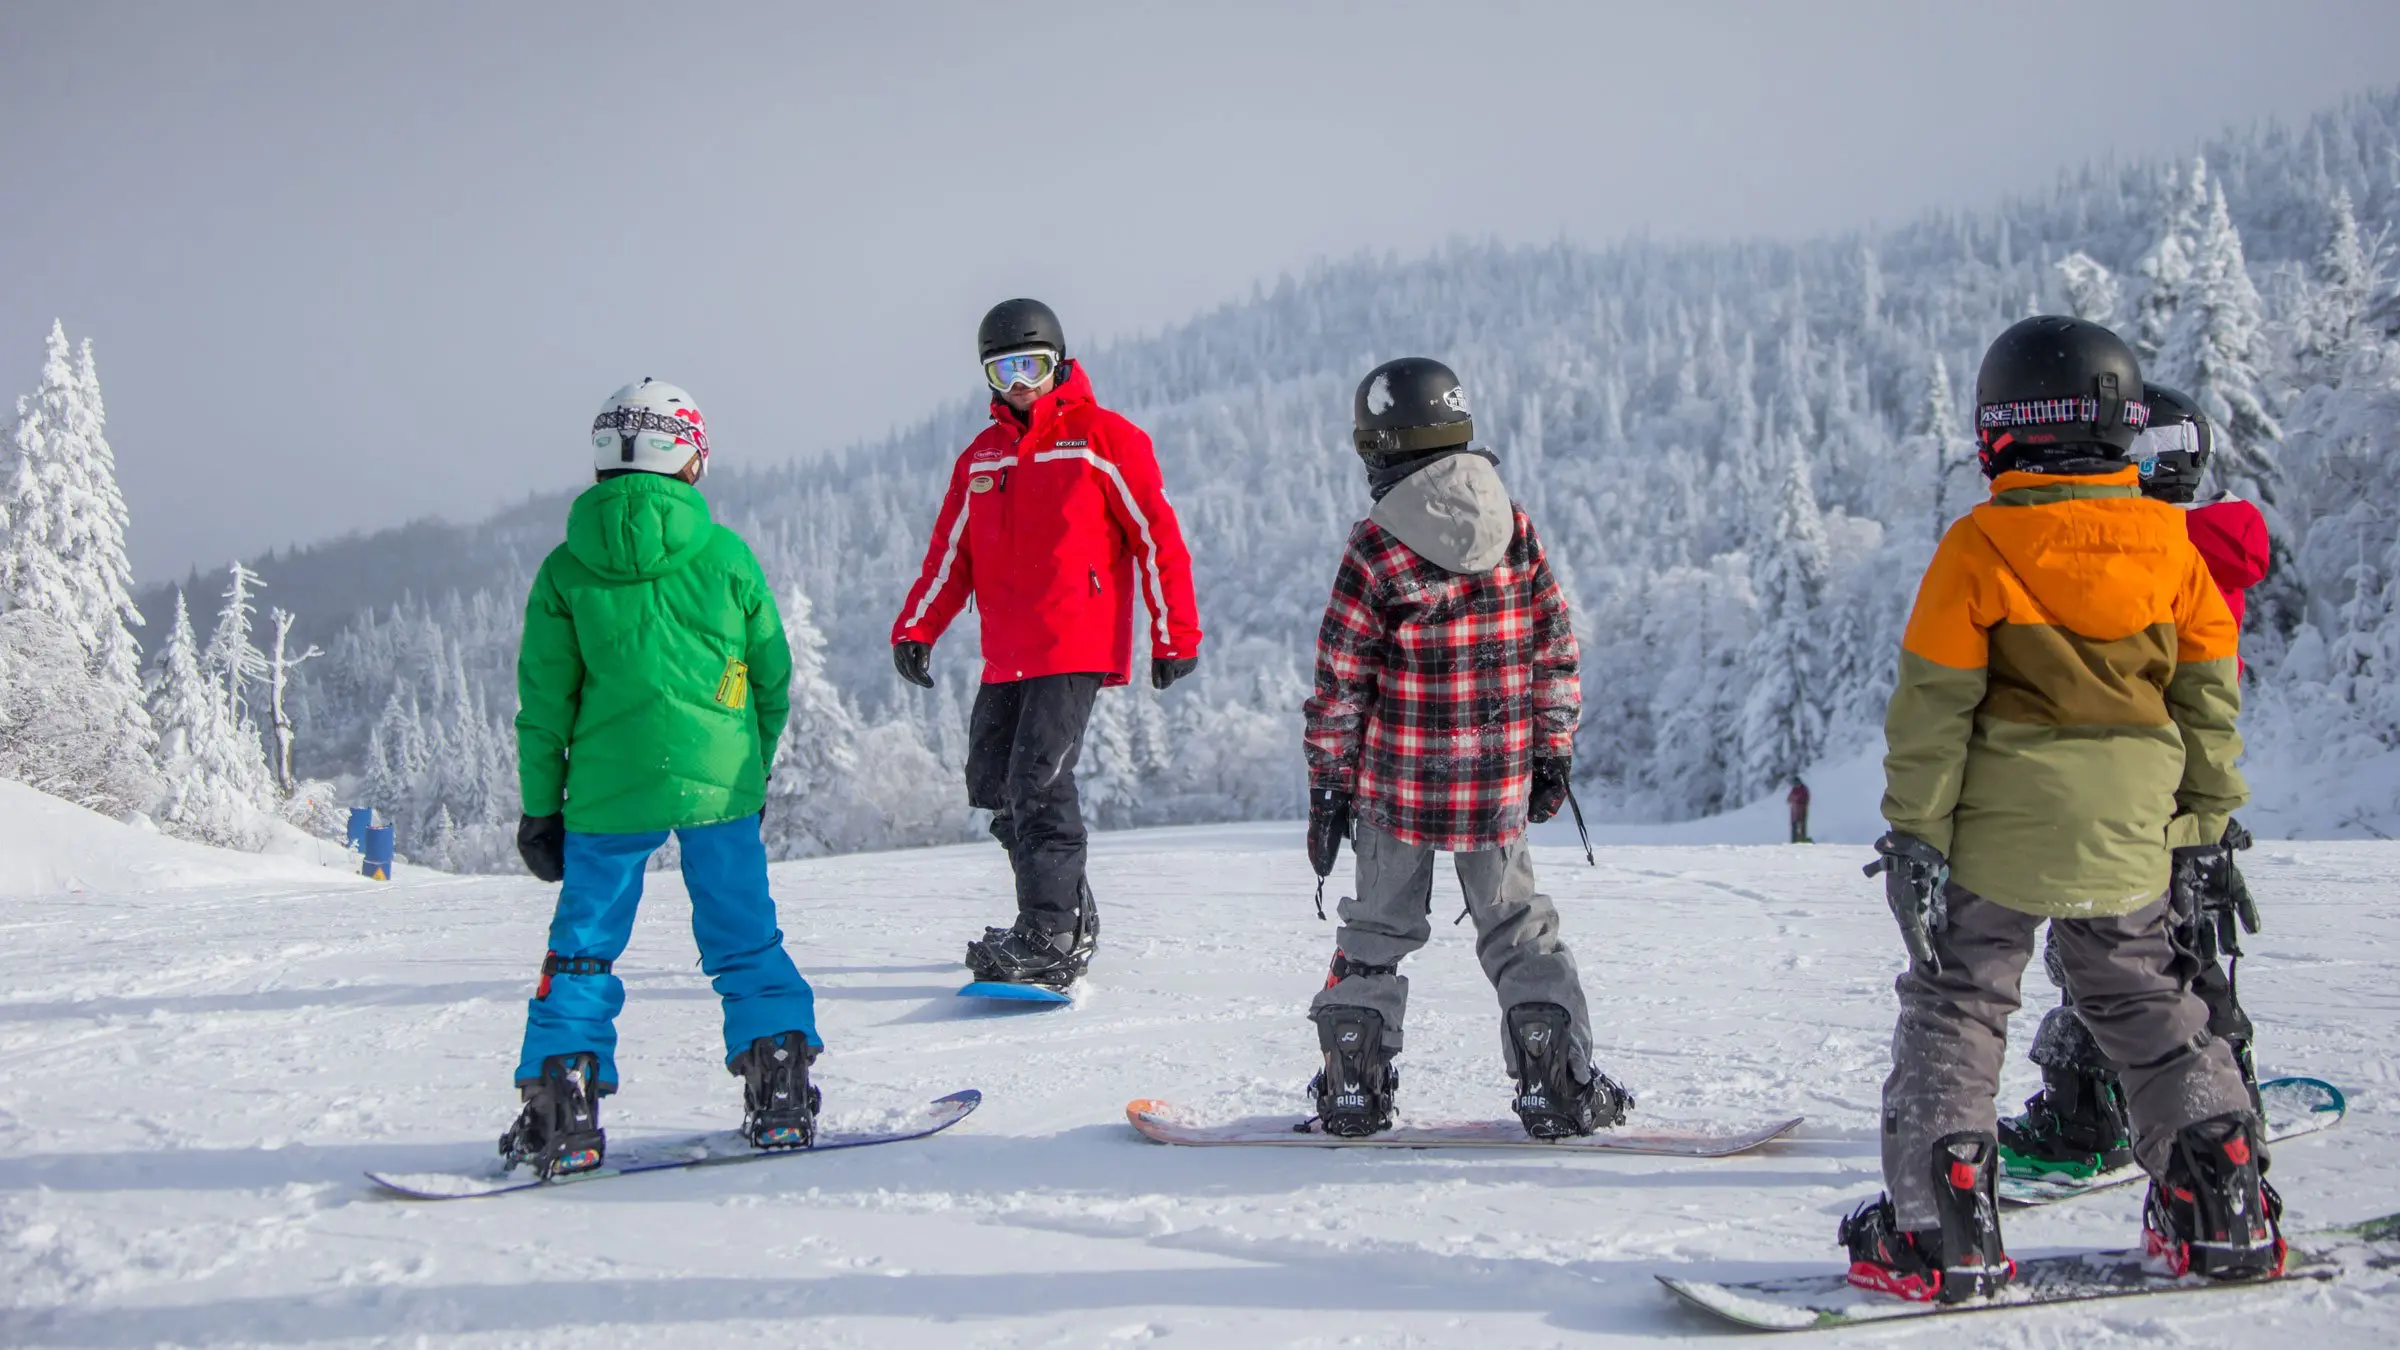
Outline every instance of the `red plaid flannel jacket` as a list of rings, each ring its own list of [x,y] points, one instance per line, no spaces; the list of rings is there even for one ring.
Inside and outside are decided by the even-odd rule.
[[[1503,848],[1525,830],[1532,758],[1569,756],[1580,710],[1579,655],[1566,607],[1529,518],[1520,506],[1514,510],[1514,535],[1500,563],[1488,573],[1456,575],[1424,559],[1373,520],[1361,520],[1353,530],[1320,628],[1314,693],[1306,702],[1305,744],[1312,786],[1353,792],[1355,816],[1407,843],[1460,852]]]

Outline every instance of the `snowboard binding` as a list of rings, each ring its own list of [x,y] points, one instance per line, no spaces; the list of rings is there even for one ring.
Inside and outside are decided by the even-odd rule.
[[[2163,1177],[2153,1180],[2144,1204],[2145,1263],[2156,1273],[2177,1277],[2194,1273],[2210,1280],[2229,1281],[2274,1278],[2282,1273],[2289,1250],[2279,1228],[2283,1207],[2279,1194],[2263,1179],[2267,1161],[2259,1129],[2247,1115],[2232,1112],[2187,1126],[2176,1136]]]
[[[809,1046],[806,1034],[794,1031],[754,1040],[749,1048],[736,1055],[729,1068],[743,1079],[745,1111],[741,1134],[756,1149],[789,1149],[809,1147],[814,1141],[815,1125],[822,1094],[809,1080],[809,1067],[818,1052]]]
[[[519,1085],[523,1102],[521,1115],[499,1141],[499,1151],[510,1168],[528,1163],[542,1180],[597,1169],[605,1157],[605,1137],[598,1120],[597,1101],[603,1090],[595,1082],[597,1057],[589,1052],[545,1058],[539,1078]]]
[[[968,943],[965,963],[978,981],[1037,985],[1062,991],[1084,976],[1096,951],[1099,922],[1096,904],[1087,884],[1080,888],[1080,904],[1074,929],[1055,934],[1042,930],[1023,914],[1009,929],[987,927],[984,938]]]
[[[2084,1179],[2134,1163],[2130,1122],[2121,1084],[2113,1077],[2078,1070],[2044,1069],[2045,1087],[2026,1100],[2024,1114],[1997,1123],[2002,1164],[2009,1176],[2031,1178],[2062,1175]]]
[[[1517,1094],[1511,1105],[1529,1135],[1539,1140],[1583,1136],[1622,1123],[1635,1101],[1630,1092],[1593,1066],[1587,1066],[1588,1082],[1575,1078],[1568,1012],[1558,1004],[1522,1004],[1509,1009],[1505,1019],[1515,1056]]]
[[[1295,1127],[1303,1132],[1316,1124],[1325,1134],[1347,1138],[1368,1137],[1391,1127],[1399,1073],[1383,1043],[1383,1017],[1368,1008],[1331,1006],[1314,1013],[1325,1065],[1308,1086],[1316,1104],[1315,1120]]]
[[[1912,1301],[1954,1303],[1997,1293],[2015,1277],[2015,1263],[2005,1255],[1997,1215],[1996,1194],[1998,1146],[1992,1135],[1966,1131],[1939,1139],[1932,1150],[1933,1182],[1940,1227],[1931,1231],[1902,1230],[1888,1195],[1866,1203],[1842,1221],[1836,1235],[1851,1254],[1850,1284]]]

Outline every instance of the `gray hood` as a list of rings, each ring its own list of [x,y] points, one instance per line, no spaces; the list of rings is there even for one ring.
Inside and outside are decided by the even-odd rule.
[[[1427,560],[1454,574],[1476,574],[1489,571],[1500,563],[1514,535],[1514,508],[1494,466],[1479,454],[1455,454],[1439,460],[1393,487],[1375,506],[1368,517]]]

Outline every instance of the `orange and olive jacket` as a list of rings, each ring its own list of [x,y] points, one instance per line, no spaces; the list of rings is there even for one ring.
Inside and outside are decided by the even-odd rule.
[[[2248,792],[2239,771],[2237,629],[2176,507],[2142,497],[2131,468],[2094,477],[2003,473],[1989,500],[1950,527],[1920,584],[1887,714],[1884,815],[1892,826],[1945,852],[1956,884],[2014,910],[2049,917],[2107,917],[2137,910],[2167,890],[2171,848],[2214,843]]]

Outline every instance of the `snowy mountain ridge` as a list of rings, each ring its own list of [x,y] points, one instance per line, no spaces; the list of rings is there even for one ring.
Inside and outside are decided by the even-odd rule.
[[[1329,569],[1366,496],[1345,438],[1351,385],[1373,362],[1409,351],[1439,354],[1460,371],[1510,490],[1533,512],[1578,611],[1588,704],[1576,769],[1596,804],[1617,819],[1701,817],[1761,798],[1792,773],[1872,744],[1913,580],[1943,523],[1981,495],[1967,438],[1973,369],[1988,338],[2025,312],[2071,310],[2117,325],[2142,347],[2150,370],[2218,412],[2226,484],[2263,502],[2279,537],[2275,572],[2253,599],[2247,727],[2255,762],[2376,764],[2400,745],[2400,565],[2386,503],[2400,497],[2400,322],[2385,250],[2400,222],[2400,90],[2355,99],[2296,128],[2266,125],[2220,135],[2195,159],[2079,168],[2047,195],[1874,232],[1800,242],[1454,245],[1422,259],[1330,262],[1160,334],[1087,354],[1098,395],[1149,429],[1193,548],[1207,648],[1200,674],[1162,699],[1140,689],[1104,698],[1089,759],[1091,814],[1107,825],[1288,815],[1300,801],[1296,711]],[[459,867],[505,862],[514,787],[507,756],[516,608],[563,503],[537,499],[478,529],[432,525],[262,561],[270,598],[307,592],[319,618],[351,614],[297,681],[301,771],[358,780],[420,850]],[[779,589],[810,601],[816,716],[794,725],[827,776],[864,775],[770,809],[779,849],[794,854],[960,838],[972,827],[953,787],[976,660],[971,619],[936,654],[941,688],[922,696],[891,679],[885,632],[918,563],[949,461],[981,419],[980,400],[963,399],[900,434],[819,459],[712,479],[719,516],[751,538]],[[2400,829],[2400,775],[2361,771],[2335,829]]]

